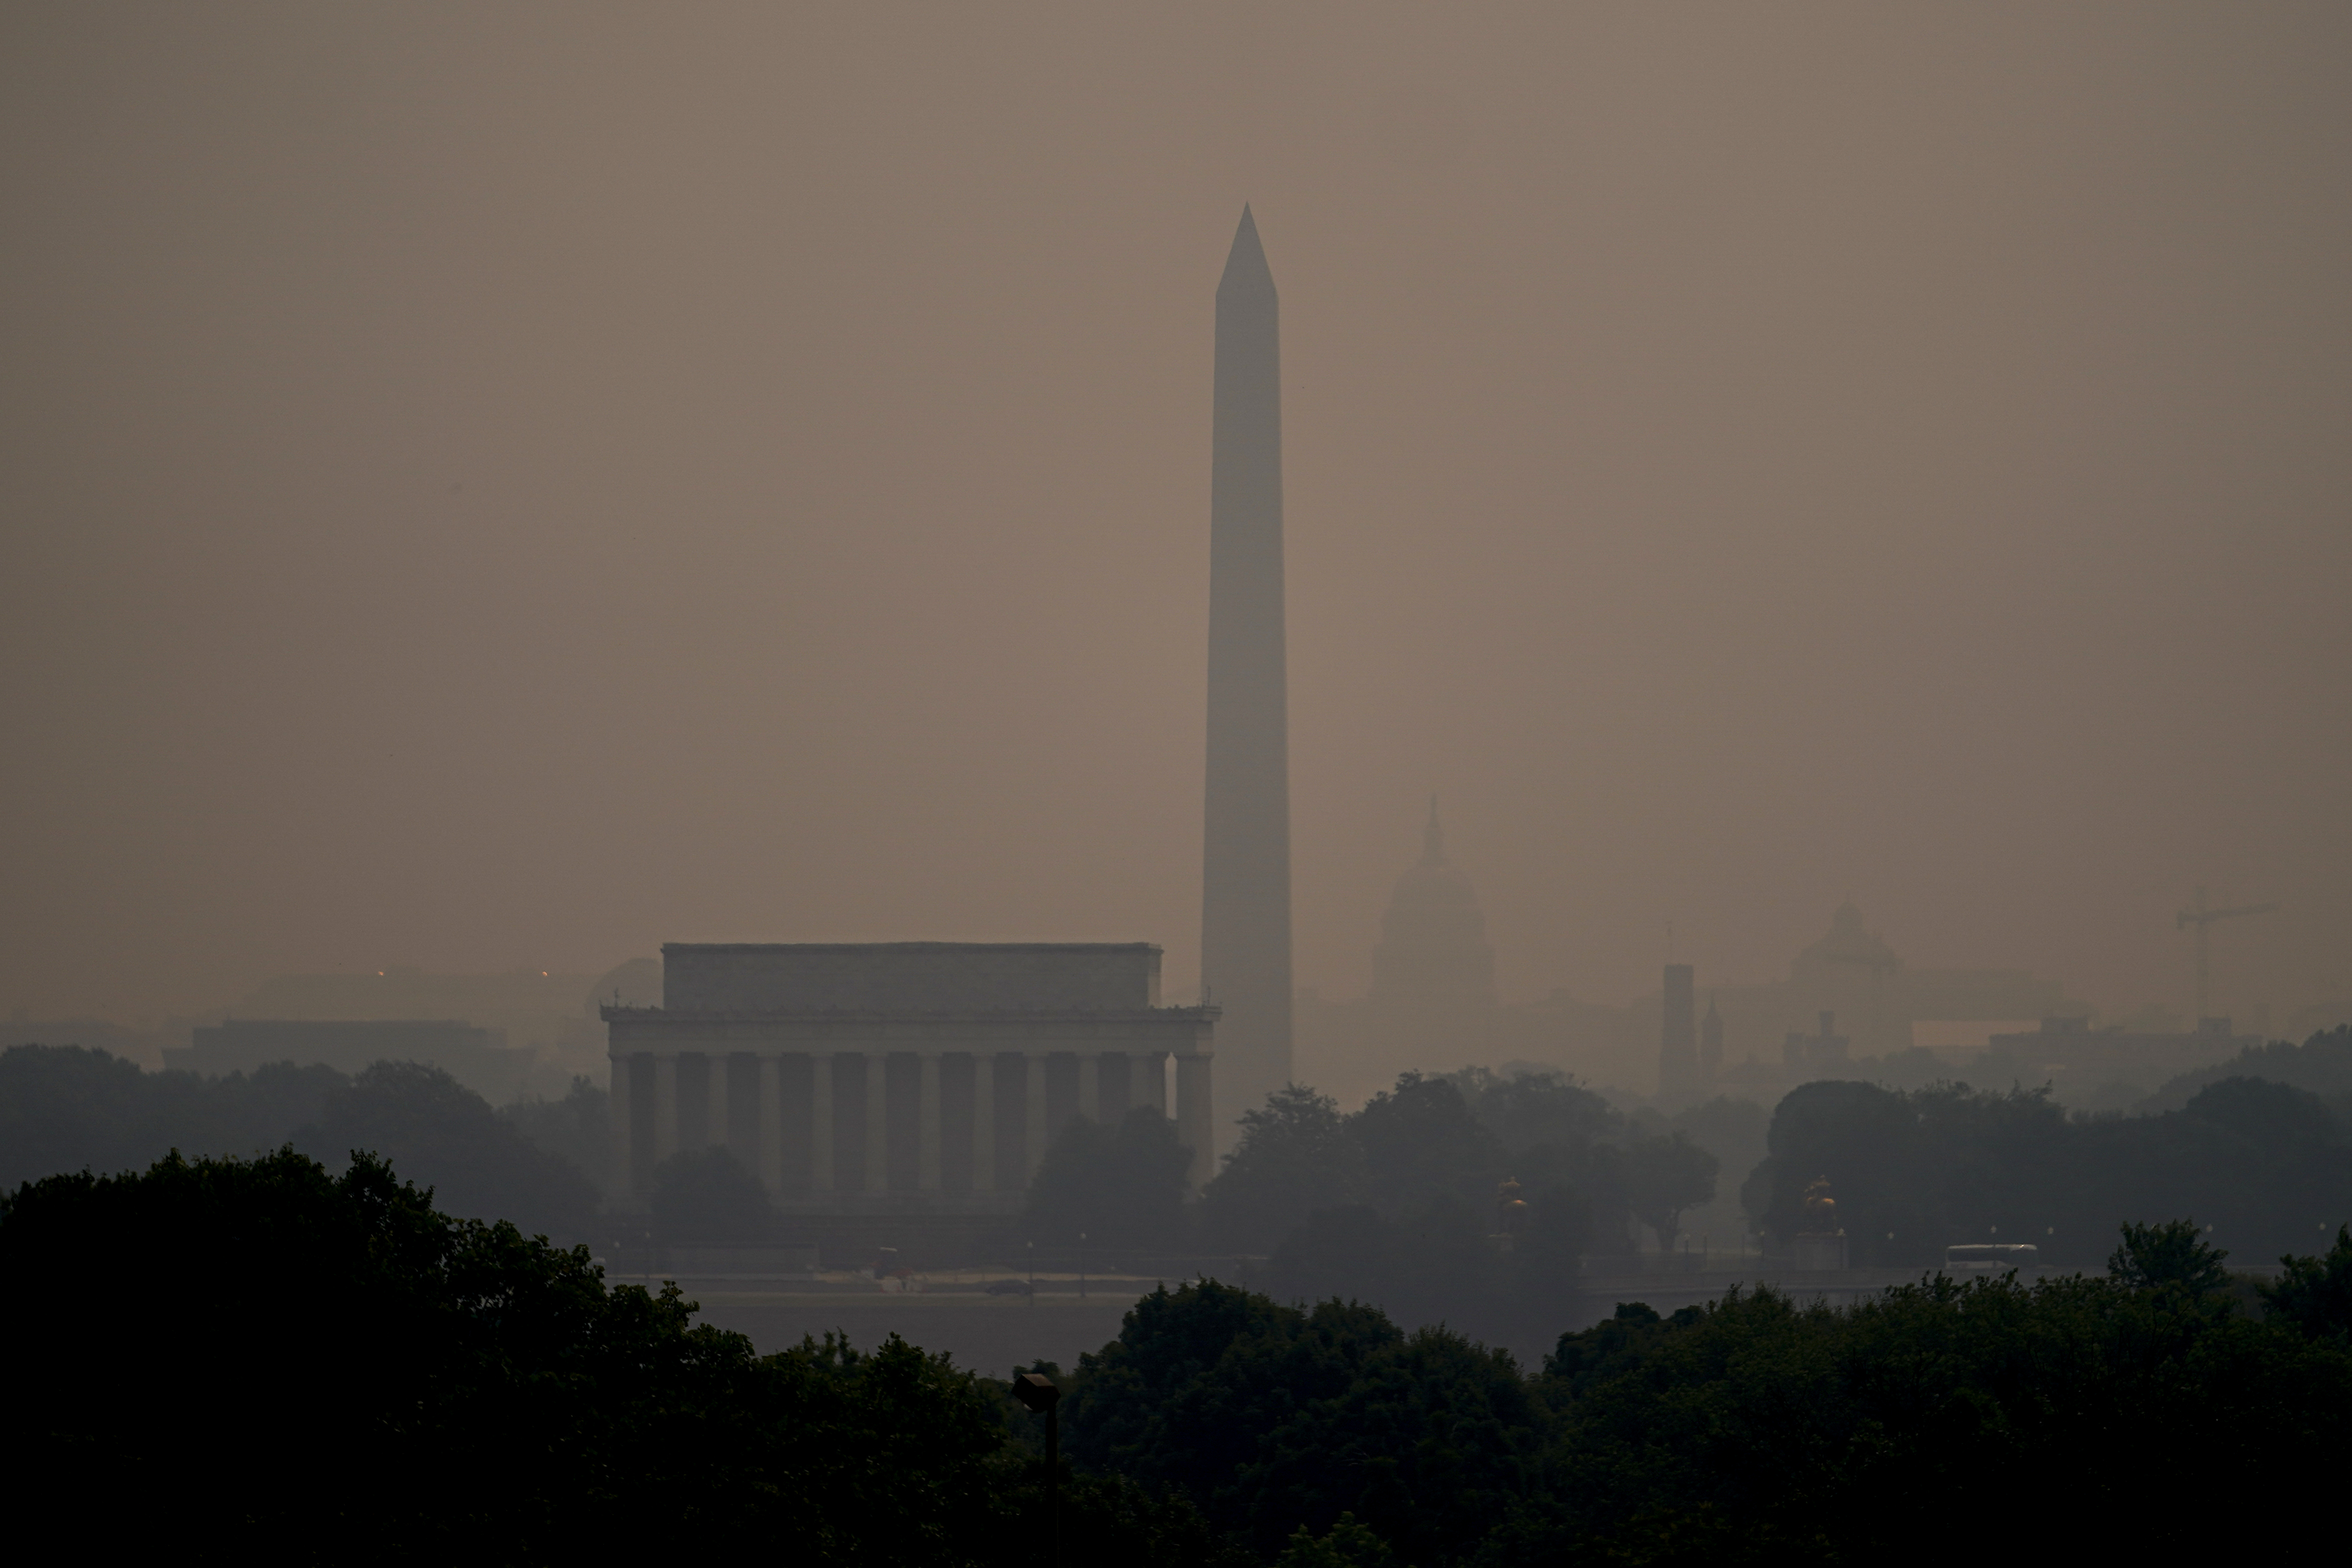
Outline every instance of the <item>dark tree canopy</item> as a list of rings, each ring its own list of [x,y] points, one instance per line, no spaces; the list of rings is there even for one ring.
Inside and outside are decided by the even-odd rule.
[[[1265,1106],[1241,1113],[1242,1137],[1202,1196],[1203,1222],[1211,1244],[1223,1249],[1252,1253],[1269,1252],[1314,1211],[1363,1202],[1366,1195],[1361,1150],[1333,1099],[1294,1083],[1272,1094]]]
[[[1323,1534],[1349,1512],[1410,1563],[1454,1562],[1531,1484],[1539,1434],[1536,1404],[1510,1358],[1440,1330],[1405,1335],[1377,1310],[1329,1301],[1306,1312],[1207,1281],[1145,1297],[1129,1314],[1119,1338],[1083,1362],[1064,1403],[1066,1440],[1080,1461],[1181,1489],[1218,1528],[1240,1534],[1266,1557],[1283,1549],[1301,1527]]]
[[[1979,1091],[1953,1082],[1906,1092],[1849,1081],[1813,1082],[1790,1092],[1772,1116],[1769,1158],[1748,1178],[1742,1199],[1775,1239],[1803,1229],[1802,1192],[1817,1176],[1829,1178],[1857,1263],[1932,1266],[1955,1241],[2035,1243],[2046,1261],[2095,1267],[2105,1258],[2118,1223],[2138,1215],[2195,1212],[2212,1225],[2216,1245],[2259,1257],[2312,1246],[2352,1214],[2352,1136],[2319,1099],[2302,1090],[2246,1079],[2226,1079],[2200,1089],[2181,1110],[2151,1116],[2071,1118],[2041,1090]]]
[[[1622,1155],[1623,1184],[1633,1216],[1656,1232],[1663,1249],[1674,1249],[1683,1212],[1711,1200],[1715,1195],[1718,1165],[1715,1156],[1690,1141],[1687,1134],[1678,1131],[1665,1136],[1648,1135],[1635,1138]]]
[[[526,1232],[572,1239],[586,1235],[600,1204],[597,1189],[575,1166],[539,1147],[479,1096],[442,1069],[419,1062],[377,1062],[327,1095],[319,1125],[296,1134],[296,1145],[335,1161],[361,1151],[377,1154],[433,1191],[436,1203],[445,1213],[510,1220]]]
[[[142,1169],[175,1149],[194,1156],[257,1155],[291,1143],[339,1166],[358,1147],[394,1159],[405,1175],[436,1188],[444,1209],[513,1220],[527,1230],[572,1239],[585,1234],[600,1200],[595,1183],[568,1155],[525,1135],[520,1119],[500,1116],[481,1097],[437,1069],[413,1063],[379,1063],[352,1078],[326,1066],[265,1065],[252,1072],[208,1078],[184,1072],[149,1073],[107,1053],[71,1047],[20,1046],[0,1052],[0,1187],[65,1171],[115,1172]],[[599,1114],[603,1092],[577,1085],[561,1115]]]
[[[1465,1204],[1480,1204],[1489,1197],[1507,1162],[1507,1151],[1499,1137],[1475,1113],[1453,1081],[1408,1072],[1390,1090],[1374,1095],[1349,1123],[1364,1167],[1368,1201],[1391,1215],[1424,1205],[1442,1194]]]
[[[2227,1288],[2226,1251],[2209,1246],[2193,1218],[2151,1224],[2126,1222],[2121,1228],[2121,1242],[2108,1259],[2109,1275],[2133,1289],[2164,1291],[2199,1301]]]
[[[147,1073],[128,1060],[77,1046],[21,1045],[0,1051],[0,1191],[59,1172],[87,1169],[102,1172],[143,1168],[175,1147],[201,1154],[251,1155],[278,1147],[299,1127],[318,1122],[330,1094],[349,1080],[331,1067],[276,1064],[213,1080],[184,1072]]]
[[[1983,1543],[1961,1526],[1995,1520],[2025,1554],[2169,1555],[2243,1548],[2250,1518],[2282,1542],[2323,1530],[2352,1425],[2352,1229],[2254,1297],[2219,1288],[2220,1253],[2186,1219],[2127,1227],[2112,1276],[1924,1283],[1838,1310],[1757,1291],[1664,1314],[1631,1301],[1598,1327],[1561,1334],[1537,1375],[1452,1329],[1403,1330],[1388,1313],[1354,1301],[1294,1306],[1206,1280],[1139,1300],[1118,1335],[1063,1384],[1065,1560],[1169,1568],[1389,1564],[1480,1568],[1567,1562],[1769,1563],[1927,1558]],[[742,1337],[699,1326],[676,1290],[610,1289],[585,1253],[447,1215],[371,1155],[339,1174],[289,1149],[254,1161],[166,1159],[139,1176],[55,1176],[0,1197],[0,1329],[18,1349],[0,1449],[26,1529],[54,1518],[100,1531],[113,1554],[254,1560],[576,1562],[665,1553],[936,1568],[1034,1562],[1045,1489],[1036,1423],[993,1385],[892,1338],[868,1354],[833,1338],[761,1357]],[[171,1281],[170,1317],[158,1319],[155,1281]]]
[[[564,1097],[554,1100],[529,1096],[499,1108],[499,1113],[540,1149],[561,1157],[601,1186],[610,1185],[617,1176],[611,1124],[609,1092],[583,1076],[574,1076]]]
[[[1081,1234],[1097,1246],[1168,1249],[1182,1247],[1188,1231],[1184,1202],[1191,1152],[1177,1142],[1174,1122],[1148,1105],[1130,1109],[1116,1127],[1105,1127],[1087,1118],[1075,1118],[1050,1146],[1030,1186],[1024,1223],[1031,1239],[1059,1247],[1076,1246]]]
[[[759,1179],[724,1146],[711,1146],[676,1153],[654,1169],[649,1201],[656,1236],[664,1245],[754,1246],[770,1241],[773,1211]]]
[[[2352,1349],[2352,1228],[2339,1227],[2333,1246],[2322,1257],[2284,1257],[2282,1276],[2258,1289],[2268,1316],[2313,1338],[2328,1341],[2342,1348]]]
[[[450,1219],[377,1159],[362,1157],[340,1176],[289,1149],[253,1162],[167,1160],[140,1176],[50,1177],[0,1199],[0,1322],[17,1348],[3,1454],[23,1526],[38,1514],[102,1533],[110,1554],[250,1561],[590,1562],[675,1555],[682,1540],[719,1556],[923,1568],[1028,1561],[1024,1530],[1041,1508],[1036,1462],[1008,1428],[1004,1391],[892,1338],[868,1354],[831,1338],[761,1358],[743,1337],[698,1325],[676,1289],[607,1288],[583,1249],[561,1250],[500,1225]],[[1065,1488],[1068,1544],[1098,1559],[1171,1568],[1218,1561],[1218,1550],[1192,1506],[1109,1475]],[[159,1322],[152,1287],[172,1281],[170,1319]]]

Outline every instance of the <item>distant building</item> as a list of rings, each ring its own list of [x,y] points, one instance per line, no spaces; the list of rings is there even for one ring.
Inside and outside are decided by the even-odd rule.
[[[1835,1013],[1824,1010],[1818,1015],[1818,1030],[1810,1035],[1801,1031],[1790,1031],[1783,1039],[1783,1063],[1792,1075],[1801,1076],[1843,1066],[1852,1060],[1851,1038],[1835,1033]]]
[[[1711,993],[1707,1013],[1700,1025],[1699,1061],[1700,1078],[1711,1085],[1723,1071],[1724,1024]]]
[[[1936,1030],[1971,1020],[1996,1028],[2019,1020],[2088,1009],[2069,1002],[2061,985],[2021,970],[1913,968],[1866,923],[1861,910],[1849,899],[1832,912],[1828,929],[1797,954],[1783,982],[1712,988],[1709,1010],[1717,1016],[1723,1060],[1740,1059],[1741,1066],[1719,1068],[1717,1078],[1763,1092],[1776,1082],[1780,1064],[1771,1061],[1776,1042],[1784,1050],[1790,1035],[1813,1040],[1821,1014],[1833,1013],[1851,1058],[1885,1057],[1910,1051],[1922,1023]],[[1636,1019],[1664,1022],[1664,992],[1635,1002]]]
[[[1402,1032],[1424,1032],[1433,1027],[1452,1030],[1492,1013],[1496,1005],[1493,953],[1475,892],[1466,876],[1448,860],[1435,801],[1432,799],[1420,860],[1398,877],[1372,957],[1373,977],[1369,998],[1373,1009]]]
[[[1908,1047],[1908,1019],[1894,994],[1904,963],[1881,936],[1867,928],[1858,907],[1847,899],[1832,914],[1830,930],[1805,948],[1792,961],[1790,989],[1808,1001],[1816,1016],[1833,1013],[1849,1020],[1849,1028],[1872,1053]]]
[[[436,972],[402,967],[352,973],[300,974],[271,977],[226,1006],[224,1017],[286,1020],[457,1020],[502,1033],[507,1045],[533,1052],[537,1069],[532,1086],[536,1092],[560,1095],[572,1073],[602,1077],[604,1040],[594,1009],[608,998],[614,980],[632,966],[600,978],[585,974],[531,970],[465,973]]]
[[[1168,1111],[1164,1063],[1175,1061],[1177,1134],[1192,1153],[1196,1186],[1213,1171],[1211,1061],[1216,1008],[1159,1006],[1160,948],[1145,944],[1017,945],[908,943],[848,945],[666,945],[661,1006],[606,1006],[618,1159],[629,1191],[646,1191],[656,1165],[681,1150],[723,1145],[759,1177],[782,1207],[805,1212],[1009,1212],[1016,1209],[1050,1140],[1076,1116],[1113,1123],[1138,1105]]]
[[[1435,800],[1431,800],[1420,857],[1397,877],[1371,955],[1372,982],[1361,999],[1329,1003],[1311,995],[1301,997],[1297,1010],[1301,1077],[1352,1103],[1388,1085],[1404,1070],[1439,1071],[1495,1061],[1501,1019],[1495,982],[1495,956],[1475,888],[1465,873],[1450,861]]]
[[[1696,1011],[1694,966],[1670,963],[1664,967],[1659,1060],[1660,1092],[1672,1097],[1695,1093],[1701,1084]]]
[[[96,1019],[36,1019],[21,1015],[0,1024],[0,1050],[22,1046],[79,1047],[130,1061],[148,1071],[159,1071],[163,1065],[163,1053],[185,1036],[170,1031],[140,1030],[110,1021]]]
[[[515,1099],[527,1083],[531,1053],[506,1048],[503,1032],[450,1019],[231,1019],[216,1025],[194,1027],[189,1048],[163,1050],[163,1068],[217,1077],[280,1062],[325,1065],[354,1075],[377,1061],[415,1061],[439,1067],[495,1103]]]
[[[2082,1092],[2111,1085],[2150,1093],[2173,1077],[2226,1059],[2245,1048],[2263,1043],[2260,1035],[2237,1035],[2229,1018],[2205,1019],[2198,1030],[2166,1033],[2136,1032],[2124,1029],[2092,1029],[2085,1016],[2046,1017],[2035,1031],[1994,1033],[1981,1060],[2002,1060],[2031,1082],[2049,1082],[2062,1090]]]

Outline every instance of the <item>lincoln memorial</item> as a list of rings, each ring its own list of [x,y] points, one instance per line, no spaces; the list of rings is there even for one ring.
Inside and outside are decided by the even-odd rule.
[[[1174,1113],[1196,1187],[1212,1174],[1211,1054],[1216,1008],[1158,1006],[1161,949],[1149,944],[898,944],[840,945],[667,944],[663,950],[663,1007],[605,1006],[617,1155],[633,1193],[647,1191],[655,1166],[680,1150],[722,1145],[760,1178],[780,1207],[808,1212],[1008,1212],[1016,1209],[1052,1136],[1077,1115],[1114,1124],[1134,1106],[1171,1113],[1168,1063],[1173,1061]]]

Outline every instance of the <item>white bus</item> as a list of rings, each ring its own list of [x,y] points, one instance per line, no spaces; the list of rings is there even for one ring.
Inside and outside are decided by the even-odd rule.
[[[2006,1272],[2011,1270],[2030,1270],[2038,1266],[2038,1248],[2032,1244],[1962,1244],[1947,1247],[1944,1271],[1956,1278],[1982,1277]]]

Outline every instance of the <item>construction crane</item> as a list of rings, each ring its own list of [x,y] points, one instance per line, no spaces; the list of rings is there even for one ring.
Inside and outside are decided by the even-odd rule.
[[[2197,885],[2191,907],[2177,913],[2176,929],[2195,928],[2196,1014],[2198,1027],[2201,1027],[2209,1011],[2210,930],[2213,924],[2222,920],[2273,912],[2280,907],[2275,902],[2218,909],[2209,909],[2206,886]]]

